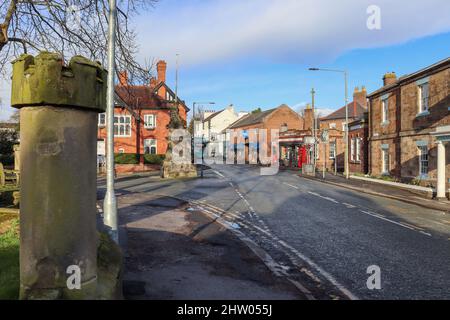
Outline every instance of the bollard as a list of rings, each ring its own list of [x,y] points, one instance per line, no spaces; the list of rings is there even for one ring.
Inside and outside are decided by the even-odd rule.
[[[13,107],[20,108],[20,170],[21,176],[20,191],[21,195],[20,212],[20,299],[92,299],[96,298],[97,276],[97,255],[98,235],[96,229],[96,167],[97,113],[105,111],[106,83],[106,71],[97,63],[78,56],[72,58],[68,66],[64,65],[63,61],[58,54],[43,52],[36,56],[23,55],[13,62],[12,94],[11,98]],[[77,267],[80,272],[81,277],[77,278]]]

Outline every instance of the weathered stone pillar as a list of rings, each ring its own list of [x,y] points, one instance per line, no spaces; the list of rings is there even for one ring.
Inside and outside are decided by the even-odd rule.
[[[444,143],[441,141],[437,141],[437,186],[436,191],[437,193],[436,198],[439,199],[446,199],[446,163],[445,159],[446,157],[445,151],[446,152]]]
[[[96,157],[97,113],[105,111],[106,72],[99,64],[78,56],[72,58],[68,66],[64,66],[60,55],[46,52],[37,56],[23,55],[13,62],[12,97],[12,106],[20,109],[21,172],[20,235],[20,261],[21,299],[95,299],[97,283],[97,252],[98,238],[96,228]],[[67,286],[68,277],[74,273],[67,273],[68,266],[78,266],[81,271],[81,288],[70,290]]]

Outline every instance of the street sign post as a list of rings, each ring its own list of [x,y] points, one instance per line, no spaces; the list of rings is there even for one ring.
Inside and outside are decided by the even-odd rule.
[[[328,129],[324,129],[321,134],[321,140],[323,143],[324,156],[323,161],[323,179],[325,179],[326,162],[326,144],[330,143],[329,142],[329,133]]]

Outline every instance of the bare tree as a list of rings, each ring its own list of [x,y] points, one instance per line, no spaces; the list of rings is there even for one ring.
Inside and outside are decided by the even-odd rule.
[[[46,50],[59,53],[66,59],[74,55],[82,55],[92,60],[99,61],[106,66],[107,54],[108,13],[109,9],[108,0],[1,0],[0,5],[0,71],[5,75],[5,66],[14,58],[23,53],[35,53]],[[116,70],[124,70],[128,71],[130,82],[149,83],[150,70],[155,63],[146,61],[143,66],[136,61],[136,55],[138,48],[136,41],[136,34],[130,24],[131,18],[151,8],[159,0],[118,0]]]

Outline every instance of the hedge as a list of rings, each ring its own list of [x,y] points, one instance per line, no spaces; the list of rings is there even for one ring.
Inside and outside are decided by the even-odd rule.
[[[118,164],[139,164],[139,154],[123,153],[118,153],[116,154],[115,155],[115,163]],[[165,159],[165,155],[149,154],[144,154],[144,163],[147,164],[154,164],[161,165]]]
[[[119,153],[115,154],[115,163],[118,164],[139,164],[139,156],[138,154],[122,153]]]
[[[144,157],[144,163],[147,164],[156,164],[161,165],[163,162],[165,158],[165,155],[149,154],[145,154]]]

